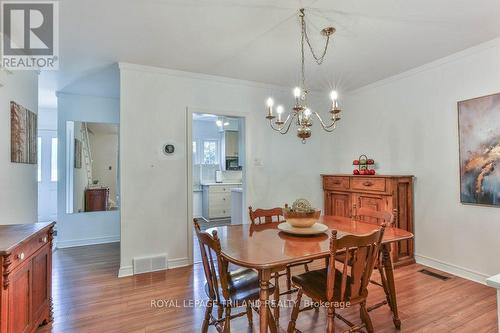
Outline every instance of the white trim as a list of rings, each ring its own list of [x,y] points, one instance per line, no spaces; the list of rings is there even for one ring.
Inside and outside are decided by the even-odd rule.
[[[124,267],[120,267],[118,274],[118,278],[126,277],[128,276],[132,276],[133,274],[133,267],[131,266],[122,266]]]
[[[83,97],[98,98],[116,100],[120,100],[120,96],[104,96],[89,94],[76,93],[72,92],[56,91],[55,94],[57,98],[66,96],[73,97]],[[57,111],[57,108],[49,107],[43,109],[56,109]]]
[[[192,122],[193,113],[206,113],[221,116],[230,116],[244,119],[242,130],[244,139],[245,151],[243,163],[242,178],[243,197],[244,207],[248,207],[247,196],[247,165],[249,150],[247,146],[248,141],[248,132],[246,129],[247,123],[249,116],[249,112],[243,112],[238,114],[231,110],[215,109],[211,109],[187,106],[186,109],[186,146],[187,151],[192,151]],[[187,232],[188,260],[189,265],[194,263],[193,248],[193,201],[192,168],[192,154],[186,154],[187,182]],[[247,215],[243,214],[244,218],[243,223],[248,223]]]
[[[120,71],[125,70],[156,74],[159,74],[173,77],[184,78],[199,80],[204,80],[226,84],[236,85],[268,89],[271,91],[291,92],[290,86],[284,86],[268,83],[244,80],[225,77],[200,73],[170,69],[166,68],[143,65],[123,62],[119,62],[118,64]],[[310,90],[310,92],[321,92],[323,91]]]
[[[394,75],[374,82],[353,90],[346,92],[350,95],[354,95],[370,89],[389,84],[424,72],[429,71],[449,63],[455,62],[461,59],[466,58],[485,51],[492,48],[500,46],[500,37],[463,50],[444,57],[439,59],[400,73]]]
[[[169,259],[168,262],[168,269],[173,269],[181,267],[189,266],[190,265],[190,261],[189,258],[185,257],[186,258],[179,258]]]
[[[500,290],[500,274],[497,275],[493,276],[492,276],[487,279],[486,283],[490,286]]]
[[[450,274],[469,280],[482,284],[486,284],[486,279],[490,276],[483,273],[478,272],[459,266],[441,261],[436,259],[421,255],[415,254],[416,263],[426,266],[443,271]]]
[[[116,236],[101,237],[95,238],[85,239],[69,240],[61,241],[63,240],[58,240],[56,241],[57,245],[57,248],[66,248],[83,246],[110,243],[120,242],[120,236],[118,235]]]

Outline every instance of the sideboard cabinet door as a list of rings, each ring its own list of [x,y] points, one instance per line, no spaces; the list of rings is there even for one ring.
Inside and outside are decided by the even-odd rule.
[[[8,310],[9,314],[8,319],[8,332],[13,333],[25,333],[31,331],[31,319],[32,315],[31,296],[32,291],[31,288],[32,270],[31,261],[27,261],[10,274],[10,281],[8,293]]]
[[[339,216],[344,217],[351,217],[351,198],[350,194],[333,192],[328,192],[327,198],[328,202],[326,205],[329,207],[325,209],[327,215]]]
[[[50,248],[46,245],[32,260],[32,271],[33,279],[32,283],[33,293],[32,299],[33,317],[34,321],[37,322],[48,316],[49,303],[50,299],[50,284],[51,274],[50,270],[51,264],[48,262],[51,260],[50,255]]]

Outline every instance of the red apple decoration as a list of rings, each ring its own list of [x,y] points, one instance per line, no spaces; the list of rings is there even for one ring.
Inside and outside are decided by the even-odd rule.
[[[368,159],[367,162],[367,164],[372,165],[374,164],[374,160],[372,159]]]
[[[359,170],[355,169],[354,171],[353,169],[353,174],[355,175],[359,175],[360,174]]]
[[[372,169],[368,171],[370,172],[370,175],[375,175],[375,171],[376,170]]]
[[[353,165],[359,165],[359,160],[354,160],[353,163]]]

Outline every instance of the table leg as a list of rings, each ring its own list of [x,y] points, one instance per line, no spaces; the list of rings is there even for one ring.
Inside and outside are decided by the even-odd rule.
[[[269,302],[269,281],[271,278],[271,271],[267,269],[260,270],[260,294],[259,301],[260,299],[259,310],[259,316],[260,320],[259,325],[260,329],[260,333],[266,333],[269,325],[275,324],[270,321],[268,316],[272,316],[269,310],[268,304]],[[273,331],[273,329],[270,330]]]
[[[385,275],[387,286],[389,304],[393,313],[393,321],[396,328],[399,329],[401,328],[401,321],[399,318],[397,304],[394,276],[393,268],[393,264],[390,252],[391,252],[391,244],[382,244],[382,262],[384,267]]]

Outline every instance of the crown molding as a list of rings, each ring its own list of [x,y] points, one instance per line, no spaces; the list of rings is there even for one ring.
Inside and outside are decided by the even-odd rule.
[[[121,72],[123,70],[142,72],[146,73],[159,74],[172,77],[185,78],[197,80],[201,80],[221,83],[226,84],[237,85],[283,92],[290,92],[290,86],[283,86],[261,82],[237,79],[214,75],[192,72],[171,69],[159,67],[122,62],[118,62],[118,66]],[[311,91],[311,93],[315,93],[319,91]]]
[[[463,50],[425,64],[386,78],[346,92],[349,95],[355,95],[365,91],[392,83],[401,80],[435,69],[460,60],[489,50],[500,46],[500,37]]]

